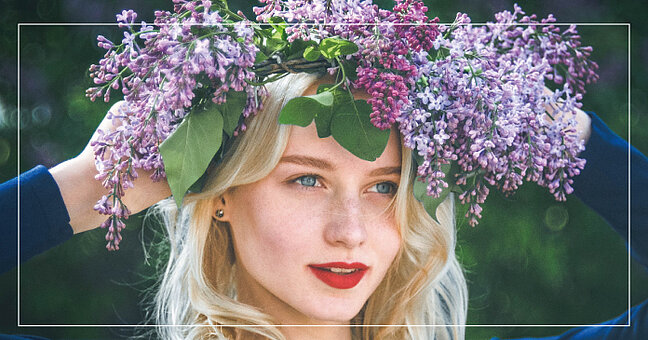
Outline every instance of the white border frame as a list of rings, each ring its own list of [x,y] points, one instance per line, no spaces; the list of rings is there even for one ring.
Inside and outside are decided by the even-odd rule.
[[[213,327],[210,325],[155,325],[145,324],[141,325],[123,324],[40,324],[22,324],[20,318],[20,265],[20,176],[18,176],[17,197],[17,296],[17,327],[79,327],[102,328],[136,328],[159,327]],[[603,325],[599,324],[477,324],[455,325],[358,325],[352,327],[383,327],[390,326],[413,327],[474,327],[495,328],[499,327],[508,328],[556,327],[563,328],[588,327],[631,327],[631,319],[631,254],[628,249],[628,307],[627,314],[628,324]],[[628,148],[627,152],[628,162],[628,229],[627,236],[629,245],[631,237],[631,124],[631,23],[552,23],[548,24],[535,24],[539,26],[546,25],[564,26],[568,25],[587,26],[627,26],[628,80]],[[117,26],[117,23],[19,23],[17,25],[17,160],[17,174],[21,174],[20,167],[20,111],[21,107],[20,92],[21,87],[20,68],[21,26]],[[343,325],[272,325],[276,327],[338,327]],[[240,325],[219,325],[219,327],[244,327]],[[474,26],[485,25],[487,23],[469,23]],[[453,23],[436,23],[448,25]],[[327,25],[336,25],[336,23],[330,23]],[[261,325],[257,327],[272,327]]]

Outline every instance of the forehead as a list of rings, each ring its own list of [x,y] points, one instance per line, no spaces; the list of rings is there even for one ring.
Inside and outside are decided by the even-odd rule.
[[[291,131],[287,146],[283,156],[287,156],[302,155],[319,158],[324,158],[332,163],[351,164],[372,168],[389,166],[389,167],[401,166],[401,146],[398,131],[394,126],[391,131],[387,146],[380,157],[372,162],[363,160],[357,157],[336,142],[333,137],[319,138],[314,121],[308,127],[291,126]],[[303,95],[311,95],[316,93],[318,87],[322,84],[331,84],[335,83],[335,79],[331,76],[325,76],[316,81],[304,91]],[[366,99],[370,98],[369,94],[364,91],[353,91],[354,99]]]
[[[306,156],[325,160],[337,167],[352,167],[365,168],[369,170],[380,167],[399,167],[401,164],[401,154],[399,136],[394,127],[391,131],[388,143],[381,156],[373,162],[360,159],[338,144],[333,137],[319,138],[314,122],[307,127],[291,126],[291,131],[287,146],[283,156]]]

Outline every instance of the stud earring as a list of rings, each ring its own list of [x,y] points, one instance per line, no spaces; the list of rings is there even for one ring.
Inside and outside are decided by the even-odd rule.
[[[224,210],[222,209],[218,209],[216,212],[216,217],[218,218],[222,218],[224,215]]]

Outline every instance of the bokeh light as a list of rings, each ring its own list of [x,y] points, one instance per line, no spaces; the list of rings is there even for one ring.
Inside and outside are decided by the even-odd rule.
[[[569,213],[567,209],[563,205],[557,204],[558,205],[553,205],[546,209],[544,219],[544,223],[547,228],[552,231],[559,231],[563,229],[567,224],[569,220]]]

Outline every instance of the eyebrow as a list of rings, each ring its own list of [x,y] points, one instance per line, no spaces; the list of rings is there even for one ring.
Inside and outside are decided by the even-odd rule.
[[[373,177],[380,176],[395,174],[401,175],[401,167],[382,167],[384,168],[379,168],[371,171],[368,175]]]
[[[285,156],[280,159],[280,163],[291,163],[300,165],[309,166],[325,170],[333,170],[335,167],[331,164],[325,160],[311,157],[307,156],[292,155],[288,156]]]
[[[314,167],[319,169],[326,170],[334,170],[335,168],[332,164],[322,159],[307,156],[293,155],[285,156],[280,159],[280,163],[291,163],[299,165]],[[401,174],[401,167],[383,167],[376,169],[372,170],[369,174],[370,177],[379,176],[395,174]]]

